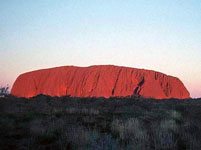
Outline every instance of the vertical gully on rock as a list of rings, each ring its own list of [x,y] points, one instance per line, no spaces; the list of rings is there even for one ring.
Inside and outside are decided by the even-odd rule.
[[[139,82],[137,87],[135,88],[134,93],[135,96],[139,96],[139,94],[141,90],[141,88],[145,81],[144,76],[140,82]]]
[[[116,80],[112,91],[112,97],[114,94],[116,89],[117,83],[119,79],[120,74],[122,70],[122,68],[120,68],[119,72],[118,72]]]
[[[95,90],[97,86],[100,78],[100,72],[98,72],[97,75],[97,81],[96,79],[97,83],[96,81],[92,88],[90,92],[90,96],[91,94],[94,90],[94,88]]]

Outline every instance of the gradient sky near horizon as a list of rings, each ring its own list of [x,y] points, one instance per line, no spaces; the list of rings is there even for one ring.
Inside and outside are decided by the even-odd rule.
[[[103,0],[67,0],[63,1],[59,0],[0,0],[0,86],[4,86],[8,84],[11,86],[19,74],[38,69],[69,65],[82,66],[109,64],[154,70],[170,75],[179,77],[190,92],[192,97],[196,98],[201,97],[201,0]]]

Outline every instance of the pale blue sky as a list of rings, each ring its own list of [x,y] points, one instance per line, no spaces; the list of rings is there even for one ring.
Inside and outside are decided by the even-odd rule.
[[[0,85],[10,84],[11,86],[19,74],[32,70],[50,67],[69,65],[85,66],[103,64],[110,64],[149,69],[159,71],[171,75],[179,77],[184,83],[190,92],[192,97],[201,97],[201,0],[64,0],[0,0]]]

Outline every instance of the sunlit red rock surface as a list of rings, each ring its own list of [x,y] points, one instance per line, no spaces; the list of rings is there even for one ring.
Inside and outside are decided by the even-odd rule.
[[[150,98],[162,99],[165,98],[177,98],[181,99],[190,97],[189,93],[182,82],[178,78],[170,76],[157,72],[148,70],[131,68],[126,67],[122,67],[110,65],[100,65],[102,66],[79,67],[69,66],[46,69],[30,72],[20,75],[16,80],[12,88],[11,93],[12,94],[19,97],[30,97],[42,94],[53,96],[58,96],[69,95],[73,97],[114,97],[139,96]]]

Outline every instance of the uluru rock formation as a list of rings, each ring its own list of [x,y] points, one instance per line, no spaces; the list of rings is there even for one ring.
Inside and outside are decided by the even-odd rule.
[[[69,95],[73,97],[118,97],[137,96],[141,96],[147,98],[154,98],[158,99],[173,98],[185,99],[190,97],[189,93],[182,82],[178,78],[166,75],[165,74],[149,70],[139,69],[109,65],[102,65],[98,66],[82,67],[68,66],[52,68],[34,71],[23,74],[18,77],[15,82],[11,90],[11,94],[18,97],[32,97],[37,95],[42,94],[53,96],[60,96]]]

